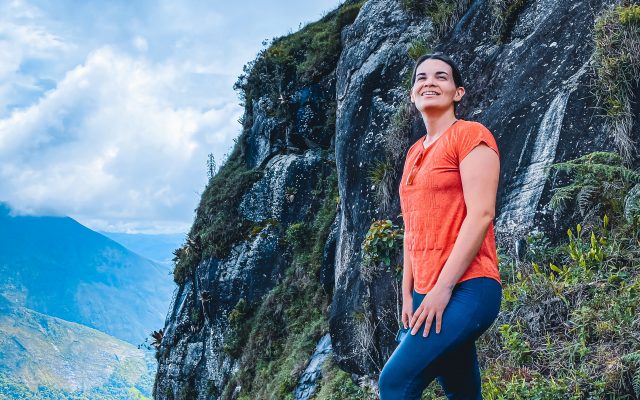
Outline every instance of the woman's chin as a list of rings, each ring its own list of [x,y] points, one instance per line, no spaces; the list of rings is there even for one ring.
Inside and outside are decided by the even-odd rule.
[[[435,102],[428,102],[428,101],[415,106],[421,113],[428,113],[436,111],[442,111],[447,109],[451,105],[447,104],[446,105],[442,104],[439,104]]]

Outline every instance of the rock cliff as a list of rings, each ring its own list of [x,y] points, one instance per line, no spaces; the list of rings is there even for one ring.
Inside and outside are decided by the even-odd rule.
[[[316,344],[328,331],[335,362],[344,371],[373,380],[394,348],[399,287],[390,270],[364,271],[361,246],[373,220],[389,219],[401,225],[398,188],[404,153],[425,131],[421,118],[407,109],[408,94],[407,81],[414,65],[411,56],[432,49],[449,54],[461,68],[468,92],[457,111],[458,117],[483,123],[494,135],[502,153],[496,224],[500,247],[511,252],[524,235],[533,231],[564,231],[571,221],[549,212],[548,205],[553,189],[561,183],[546,167],[597,150],[614,150],[618,142],[610,136],[610,124],[593,89],[599,84],[593,60],[595,19],[613,3],[601,0],[464,1],[428,1],[427,12],[407,0],[369,0],[365,2],[348,1],[317,23],[294,35],[310,39],[297,49],[291,42],[276,41],[253,62],[267,72],[262,87],[250,86],[257,73],[255,68],[240,80],[246,106],[242,135],[228,163],[259,173],[233,201],[240,220],[249,225],[236,225],[243,234],[224,251],[207,251],[206,208],[212,208],[204,194],[190,244],[181,255],[195,253],[170,307],[158,359],[155,399],[238,398],[249,393],[260,398],[279,398],[304,392],[296,383],[315,374],[306,367]],[[339,44],[322,42],[315,29],[330,23]],[[635,112],[627,133],[631,139],[639,137],[637,105],[632,102]],[[299,309],[286,288],[297,288],[292,293],[305,298]],[[321,319],[307,318],[308,307],[319,309]],[[282,376],[280,387],[271,387],[270,379]],[[384,171],[382,179],[372,179],[372,171]],[[284,61],[283,48],[292,53],[290,61]],[[220,223],[209,210],[209,224]],[[299,65],[295,71],[285,69],[292,61]],[[274,335],[265,334],[259,326],[267,326]],[[249,383],[256,376],[262,387]]]

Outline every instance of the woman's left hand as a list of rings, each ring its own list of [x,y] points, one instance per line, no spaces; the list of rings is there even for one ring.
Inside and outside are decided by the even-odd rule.
[[[427,337],[435,316],[436,324],[436,333],[440,333],[443,313],[450,299],[452,291],[451,289],[436,284],[425,296],[419,307],[415,311],[411,320],[410,325],[412,329],[411,334],[414,336],[422,324],[426,320],[423,336]]]

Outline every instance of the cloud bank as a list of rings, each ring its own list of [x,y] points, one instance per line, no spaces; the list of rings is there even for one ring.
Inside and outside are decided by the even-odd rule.
[[[219,10],[185,6],[163,1],[157,6],[143,2],[134,7],[116,3],[104,11],[84,6],[65,20],[58,20],[66,9],[59,3],[38,6],[13,0],[0,6],[0,51],[10,56],[0,58],[0,201],[7,202],[17,213],[72,216],[91,228],[103,231],[157,233],[185,232],[191,224],[200,194],[206,183],[206,158],[212,152],[219,165],[240,132],[238,120],[243,113],[232,87],[244,64],[254,58],[262,41],[229,32],[225,42],[215,40],[233,25],[232,15],[246,17],[257,11]],[[338,2],[324,2],[326,10],[333,8]],[[114,19],[122,20],[122,30],[113,25]],[[243,39],[252,45],[242,45]]]

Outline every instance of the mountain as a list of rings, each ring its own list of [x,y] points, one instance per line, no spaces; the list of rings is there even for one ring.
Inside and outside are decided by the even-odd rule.
[[[153,357],[147,354],[128,343],[82,325],[52,317],[18,306],[0,296],[0,399],[76,398],[119,399],[145,398],[150,396],[152,380],[155,369]]]
[[[185,238],[185,234],[132,234],[116,232],[98,232],[105,236],[121,244],[136,253],[144,257],[161,264],[169,266],[172,262],[174,256],[172,252],[183,244]]]
[[[85,325],[134,344],[142,343],[152,331],[163,326],[164,313],[170,299],[173,282],[167,267],[143,258],[110,239],[85,227],[69,217],[50,217],[12,216],[7,207],[1,207],[0,213],[0,294],[18,306],[22,306],[40,313]]]

